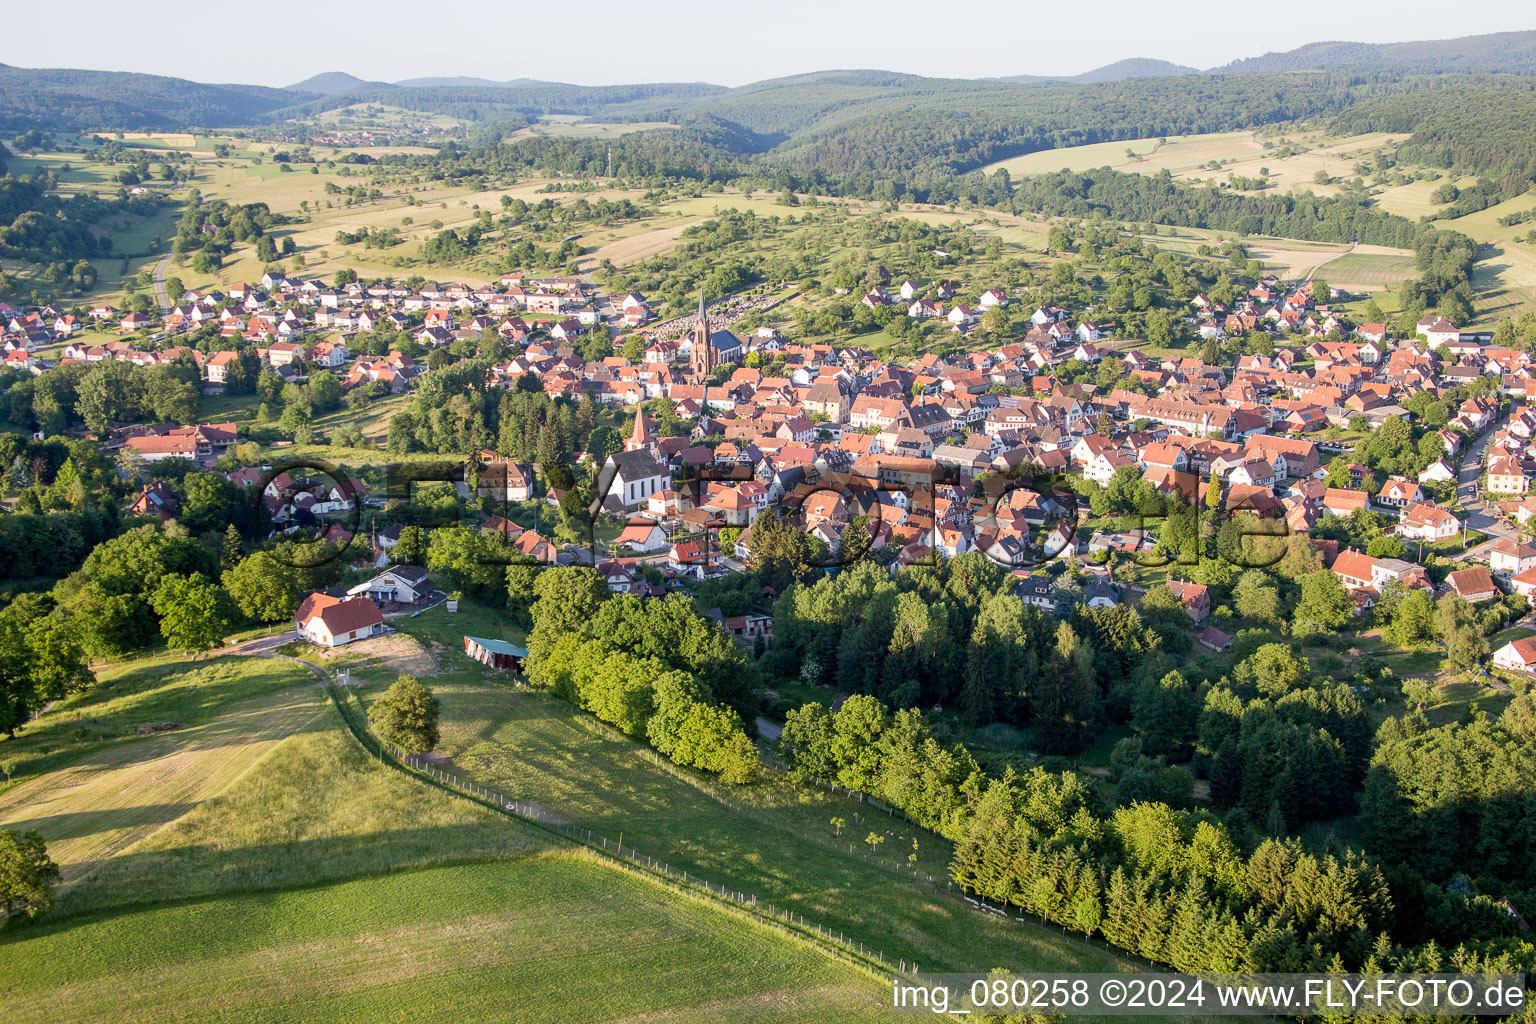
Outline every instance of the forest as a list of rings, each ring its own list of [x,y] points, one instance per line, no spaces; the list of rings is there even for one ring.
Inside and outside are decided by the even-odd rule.
[[[158,200],[148,195],[101,198],[88,192],[64,198],[57,193],[57,180],[50,174],[0,177],[0,256],[37,263],[76,261],[89,257],[110,255],[113,245],[111,236],[97,233],[101,221],[119,214],[146,216],[156,208]]]
[[[1348,109],[1333,119],[1331,129],[1344,134],[1375,132],[1412,133],[1396,148],[1398,162],[1427,165],[1470,175],[1484,175],[1496,181],[1506,198],[1525,193],[1536,179],[1536,139],[1529,128],[1536,117],[1536,83],[1521,80],[1497,91],[1446,88],[1372,100]]]
[[[1374,727],[1365,702],[1391,683],[1369,664],[1352,677],[1337,664],[1318,672],[1289,644],[1249,637],[1224,665],[1206,657],[1175,663],[1177,633],[1189,636],[1182,605],[1147,596],[1139,609],[1069,607],[1060,623],[1021,603],[999,571],[979,556],[962,556],[936,569],[910,569],[893,580],[870,562],[786,591],[777,608],[775,641],[762,668],[854,693],[831,707],[819,700],[789,710],[778,748],[796,777],[864,792],[956,842],[950,876],[967,890],[1182,970],[1426,970],[1442,964],[1510,964],[1519,928],[1500,901],[1525,906],[1536,882],[1529,865],[1536,758],[1530,754],[1536,698],[1519,696],[1498,717],[1435,725],[1413,704]],[[958,743],[949,718],[917,709],[956,704],[968,721],[1029,721],[1044,750],[1080,750],[1103,719],[1129,721],[1132,733],[1113,748],[1108,795],[1075,772],[1028,766]],[[1235,588],[1235,599],[1251,613],[1272,600],[1286,578],[1252,570]],[[1298,557],[1299,616],[1317,613],[1314,582],[1338,582]],[[1191,798],[1195,774],[1209,780],[1209,803]]]

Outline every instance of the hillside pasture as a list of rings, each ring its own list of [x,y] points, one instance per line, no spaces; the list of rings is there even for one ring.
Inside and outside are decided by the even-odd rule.
[[[433,686],[442,706],[440,749],[458,773],[519,799],[537,804],[600,836],[625,836],[625,843],[692,874],[742,890],[884,952],[885,957],[915,960],[930,970],[974,969],[977,963],[1031,964],[1042,970],[1116,970],[1129,963],[1117,954],[1033,923],[988,917],[971,909],[946,887],[949,842],[855,800],[812,789],[797,789],[775,771],[765,782],[716,799],[686,771],[657,763],[642,746],[552,695],[496,684],[460,651],[449,651]],[[872,830],[888,837],[876,854],[869,854],[861,839]],[[828,822],[835,816],[847,821],[840,837]],[[907,861],[918,841],[916,869]],[[414,629],[411,620],[397,620],[400,629]],[[368,688],[370,695],[381,691],[382,679]]]
[[[1317,276],[1336,286],[1346,286],[1354,290],[1373,290],[1394,286],[1416,275],[1417,269],[1413,256],[1366,253],[1358,251],[1342,255],[1317,268]]]
[[[0,743],[0,756],[18,756],[22,778],[0,795],[0,826],[36,830],[43,836],[67,886],[83,877],[108,858],[167,825],[231,783],[322,710],[324,696],[307,669],[282,661],[226,659],[170,675],[163,686],[97,706],[79,705],[54,712],[55,722],[41,722],[27,744]],[[90,743],[88,726],[70,727],[88,713],[92,721],[126,733],[122,739]],[[181,709],[194,717],[211,706],[204,719],[190,724],[165,716]],[[136,735],[138,724],[150,729],[173,725],[167,731]],[[155,708],[156,716],[146,723],[139,720],[145,707]],[[79,754],[69,749],[71,739],[79,745]],[[176,700],[166,689],[183,691]]]
[[[574,139],[613,138],[648,130],[677,127],[669,122],[607,122],[576,120],[549,116],[532,125],[527,126],[509,134],[504,141],[514,141],[525,138],[540,136]]]
[[[14,933],[0,943],[7,964],[6,1017],[13,1022],[166,1020],[361,1021],[590,1021],[628,1019],[787,1021],[874,1020],[882,1011],[879,983],[819,956],[809,947],[723,915],[711,906],[576,855],[401,873],[273,894],[208,899]]]
[[[292,886],[448,864],[525,857],[549,848],[550,838],[477,805],[416,782],[369,757],[346,728],[329,701],[304,726],[270,750],[245,775],[165,827],[104,861],[89,877],[59,893],[53,914],[63,916],[118,906]]]

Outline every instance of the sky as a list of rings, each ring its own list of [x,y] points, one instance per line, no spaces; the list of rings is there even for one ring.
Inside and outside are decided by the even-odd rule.
[[[1092,4],[991,0],[892,0],[874,5],[838,0],[782,0],[760,4],[689,0],[654,3],[594,0],[571,4],[468,0],[440,6],[397,0],[258,8],[182,0],[157,0],[153,5],[126,5],[117,0],[72,0],[66,21],[48,4],[7,3],[5,37],[26,43],[0,54],[0,62],[21,66],[133,71],[215,82],[289,86],[319,72],[341,70],[371,81],[460,75],[500,81],[523,77],[588,85],[651,82],[709,82],[729,86],[816,70],[872,68],[931,76],[966,78],[1074,74],[1129,57],[1158,58],[1203,69],[1320,40],[1392,42],[1536,28],[1536,17],[1513,0],[1460,0],[1451,19],[1442,0],[1393,0],[1388,18],[1382,0],[1335,0],[1324,8],[1274,9],[1277,17],[1262,18],[1254,6],[1225,0],[1101,0]]]

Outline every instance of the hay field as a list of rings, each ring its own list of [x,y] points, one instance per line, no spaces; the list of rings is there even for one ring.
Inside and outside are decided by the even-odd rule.
[[[882,985],[852,969],[827,961],[809,948],[717,911],[713,907],[574,854],[395,874],[273,894],[210,899],[33,930],[0,941],[6,965],[6,1018],[10,1022],[111,1021],[418,1022],[505,1022],[648,1020],[838,1021],[882,1019]]]
[[[322,710],[323,694],[308,671],[289,663],[251,659],[226,659],[172,675],[168,686],[207,691],[218,710],[201,722],[143,737],[132,736],[104,745],[89,745],[84,753],[46,771],[28,775],[0,795],[0,825],[16,829],[35,829],[44,837],[66,885],[82,878],[108,858],[187,813],[204,800],[226,787]],[[117,708],[92,709],[126,725],[134,718],[131,701]],[[169,710],[169,705],[146,697],[143,702]],[[0,747],[0,754],[11,756],[11,742]]]

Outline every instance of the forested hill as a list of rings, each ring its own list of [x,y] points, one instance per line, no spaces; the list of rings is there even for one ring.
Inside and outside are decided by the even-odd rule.
[[[374,102],[474,121],[488,121],[511,115],[564,114],[622,119],[660,108],[685,107],[691,102],[726,92],[725,88],[705,83],[657,83],[596,87],[535,82],[522,85],[448,85],[402,86],[365,84],[358,88],[300,102],[271,113],[267,119],[312,116],[355,103]]]
[[[1341,112],[1358,99],[1402,89],[1399,79],[1323,75],[1170,77],[1088,85],[994,83],[994,89],[935,89],[916,103],[910,96],[886,95],[840,110],[841,120],[824,115],[811,129],[778,149],[772,158],[793,171],[886,176],[928,171],[965,172],[1021,153],[1097,142],[1239,129]],[[803,121],[802,110],[830,106],[840,95],[823,86],[820,97],[808,88],[781,96],[780,121],[770,119],[775,107],[733,94],[699,106],[724,119],[740,122],[758,132],[795,131]]]
[[[1480,74],[1486,73],[1525,74],[1536,73],[1536,31],[1520,31],[1473,36],[1444,40],[1429,40],[1387,44],[1374,44],[1355,42],[1316,42],[1291,50],[1235,61],[1214,71],[1233,73],[1278,73],[1306,70],[1347,70],[1396,71],[1417,74],[1457,73]]]
[[[1397,150],[1398,160],[1515,181],[1536,179],[1536,80],[1521,79],[1510,83],[1510,87],[1494,91],[1477,91],[1458,88],[1436,90],[1374,100],[1349,109],[1334,119],[1332,130],[1346,134],[1384,131],[1413,133]],[[1512,195],[1525,189],[1505,187]]]
[[[258,86],[202,84],[176,78],[129,73],[62,69],[27,69],[0,65],[0,129],[17,131],[31,129],[178,130],[191,126],[234,126],[258,122],[276,110],[295,102],[296,93]]]
[[[1198,69],[1158,59],[1142,58],[1127,58],[1080,74],[1063,76],[1020,75],[1001,77],[996,80],[1011,82],[1041,82],[1060,81],[1084,83],[1119,81],[1133,78],[1173,76],[1200,73]]]

